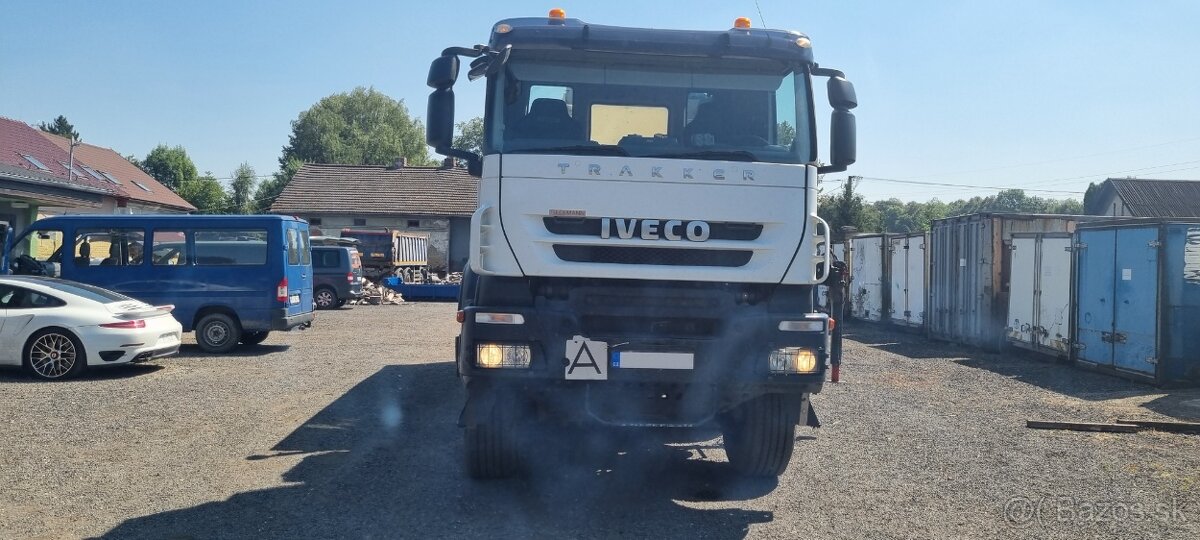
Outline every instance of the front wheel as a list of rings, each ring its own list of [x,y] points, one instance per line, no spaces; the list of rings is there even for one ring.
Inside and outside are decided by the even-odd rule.
[[[470,477],[476,479],[497,479],[512,476],[516,471],[521,458],[515,427],[509,415],[502,412],[503,405],[496,404],[485,416],[466,426],[464,434],[466,468]]]
[[[33,375],[44,380],[63,380],[79,375],[86,367],[86,354],[82,344],[73,334],[59,329],[43,329],[33,334],[26,345],[23,359],[26,366]]]
[[[314,298],[314,303],[317,308],[323,310],[332,309],[338,306],[338,298],[335,292],[331,288],[323,287],[315,291]]]
[[[242,337],[242,331],[239,324],[231,316],[221,313],[213,313],[203,317],[195,327],[197,343],[203,351],[213,354],[223,354],[232,350]]]
[[[789,402],[782,395],[773,394],[759,397],[740,405],[726,422],[722,429],[726,454],[732,466],[739,472],[747,476],[764,477],[777,477],[785,471],[790,461],[795,442],[795,423],[788,409]]]
[[[240,341],[246,345],[257,345],[266,340],[270,333],[269,331],[247,331],[249,332],[244,332]]]

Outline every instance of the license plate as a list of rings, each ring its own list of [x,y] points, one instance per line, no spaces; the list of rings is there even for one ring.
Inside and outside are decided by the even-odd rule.
[[[289,303],[293,305],[296,305],[300,303],[300,296],[298,295],[291,295],[289,298]]]
[[[608,347],[606,342],[588,340],[581,336],[575,336],[566,342],[566,358],[567,362],[564,368],[564,378],[568,380],[608,380]]]
[[[654,352],[622,351],[615,351],[612,356],[612,367],[627,369],[653,369],[686,370],[694,369],[694,353]]]

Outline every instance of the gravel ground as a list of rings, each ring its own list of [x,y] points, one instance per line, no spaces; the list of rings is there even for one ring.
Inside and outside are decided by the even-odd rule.
[[[1167,391],[1015,356],[988,355],[862,325],[850,327],[842,382],[813,399],[825,427],[800,430],[792,466],[778,482],[744,481],[730,475],[718,440],[705,433],[653,439],[579,434],[539,441],[536,454],[548,467],[519,480],[479,483],[466,479],[460,466],[461,436],[455,424],[463,396],[451,362],[456,324],[449,304],[408,304],[400,306],[366,306],[321,313],[312,331],[271,336],[264,345],[223,357],[206,356],[187,345],[180,356],[145,365],[93,372],[77,382],[41,383],[7,371],[0,376],[0,538],[112,537],[117,538],[658,537],[719,538],[1200,538],[1200,437],[1160,433],[1102,434],[1025,429],[1025,419],[1200,418],[1200,391]]]

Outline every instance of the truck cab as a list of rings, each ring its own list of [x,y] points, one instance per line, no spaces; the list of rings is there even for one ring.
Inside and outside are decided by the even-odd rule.
[[[462,290],[457,366],[469,394],[462,415],[469,473],[477,477],[506,476],[522,466],[536,466],[520,438],[521,424],[563,422],[653,428],[720,425],[731,464],[743,473],[764,477],[781,474],[789,462],[797,423],[816,423],[808,396],[822,390],[833,322],[814,305],[814,288],[829,275],[828,227],[816,214],[818,174],[843,170],[854,161],[854,89],[840,72],[816,66],[807,36],[794,32],[752,29],[747,18],[722,31],[661,30],[592,25],[553,10],[548,17],[506,19],[495,24],[488,45],[449,48],[431,65],[427,141],[440,153],[464,160],[480,181],[480,203],[472,218],[469,264]],[[454,94],[460,57],[471,58],[468,77],[486,79],[485,138],[482,156],[452,147]],[[819,163],[812,86],[814,77],[826,77],[833,114],[830,165]]]

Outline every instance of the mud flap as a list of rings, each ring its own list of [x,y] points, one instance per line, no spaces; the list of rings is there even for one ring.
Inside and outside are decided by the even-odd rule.
[[[805,422],[807,426],[814,428],[820,428],[821,426],[817,415],[812,405],[811,400],[807,400],[806,407],[806,418]]]

